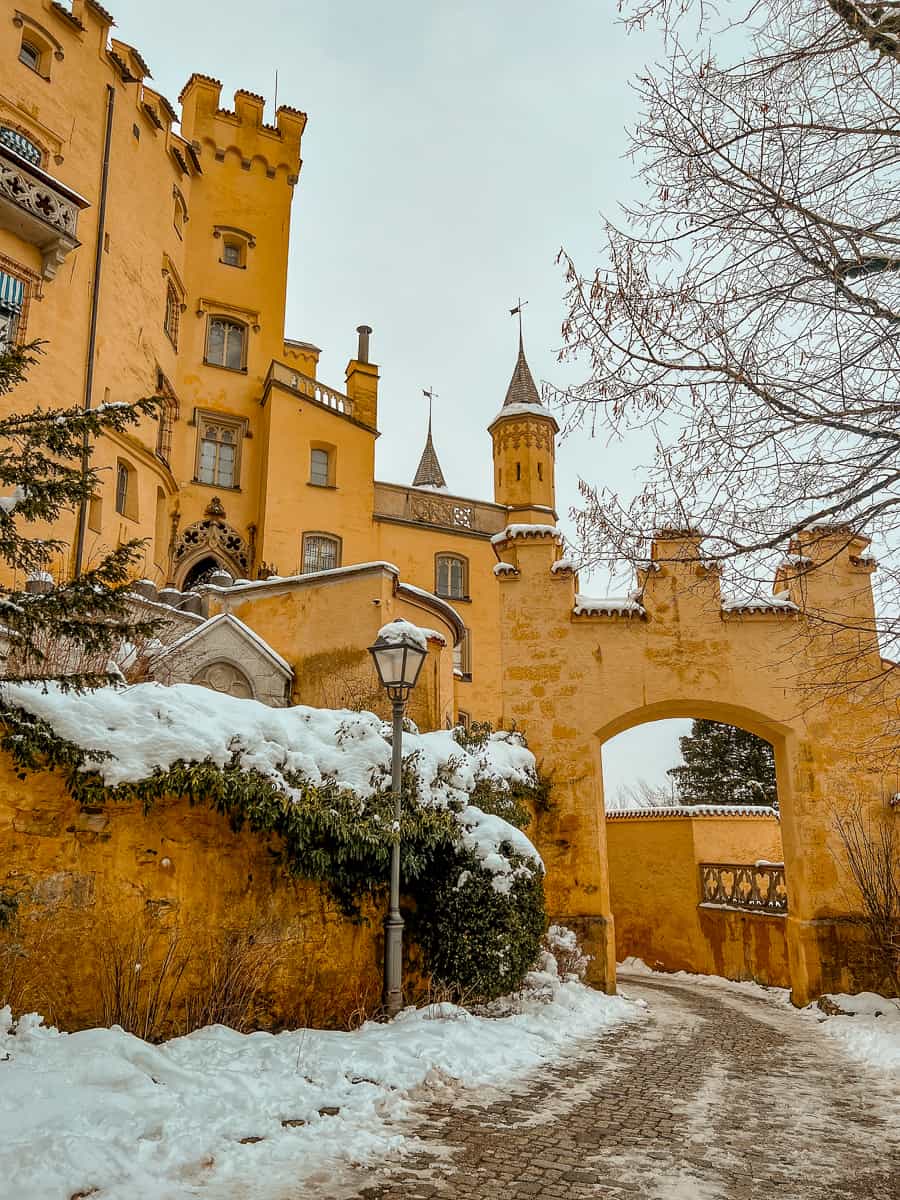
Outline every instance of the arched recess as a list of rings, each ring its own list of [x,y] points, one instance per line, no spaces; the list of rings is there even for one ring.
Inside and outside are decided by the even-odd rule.
[[[726,700],[694,699],[679,698],[642,705],[619,714],[595,732],[597,755],[595,766],[600,795],[603,794],[602,745],[622,732],[646,723],[676,718],[705,719],[721,722],[749,731],[769,742],[774,747],[780,810],[785,818],[790,819],[792,808],[793,765],[795,757],[795,734],[791,727],[758,711]]]
[[[239,666],[227,659],[219,659],[205,665],[192,676],[191,682],[209,689],[238,698],[255,698],[256,694],[251,680]]]
[[[197,565],[207,559],[213,559],[235,578],[246,578],[249,572],[251,555],[248,546],[238,532],[219,517],[208,515],[201,520],[193,523],[182,532],[176,543],[173,559],[177,586],[182,587],[188,576]]]
[[[186,591],[208,582],[210,576],[217,571],[228,569],[215,556],[210,555],[194,560],[186,572],[181,584],[181,590]]]

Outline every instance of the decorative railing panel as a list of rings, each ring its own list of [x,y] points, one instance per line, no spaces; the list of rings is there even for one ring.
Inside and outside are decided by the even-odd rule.
[[[305,397],[333,410],[349,416],[353,415],[353,400],[346,395],[277,361],[272,361],[267,382],[274,380],[292,389]]]
[[[701,863],[700,868],[701,904],[709,906],[732,908],[785,916],[789,907],[783,864],[762,863],[758,864],[735,864]]]

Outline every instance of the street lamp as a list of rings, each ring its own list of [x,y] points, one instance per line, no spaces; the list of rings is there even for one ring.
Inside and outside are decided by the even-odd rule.
[[[392,703],[393,722],[392,745],[392,792],[394,811],[394,823],[392,843],[389,908],[385,924],[384,1003],[389,1017],[396,1016],[403,1007],[402,979],[402,944],[404,923],[399,910],[400,868],[400,841],[403,714],[409,694],[415,685],[427,654],[427,642],[424,634],[419,628],[399,618],[382,628],[375,643],[369,648],[381,683],[385,688]]]

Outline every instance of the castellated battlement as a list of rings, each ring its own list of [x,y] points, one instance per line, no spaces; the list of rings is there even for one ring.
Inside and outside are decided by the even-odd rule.
[[[221,107],[222,82],[209,76],[193,73],[181,92],[178,99],[182,106],[181,134],[199,150],[208,149],[219,162],[229,152],[237,152],[246,170],[255,158],[262,160],[270,177],[279,169],[286,170],[290,183],[295,181],[300,168],[300,145],[307,118],[305,113],[288,106],[278,106],[275,126],[264,122],[265,98],[243,89],[235,90],[232,109]]]

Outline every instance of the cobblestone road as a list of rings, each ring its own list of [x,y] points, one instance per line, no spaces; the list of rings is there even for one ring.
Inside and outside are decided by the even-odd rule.
[[[520,1093],[482,1105],[433,1106],[418,1131],[426,1151],[391,1175],[366,1172],[355,1200],[509,1200],[615,1198],[624,1200],[900,1200],[900,1085],[851,1064],[832,1041],[799,1015],[767,998],[715,987],[623,975],[621,991],[649,1002],[650,1019],[600,1039],[563,1065],[532,1077]]]

